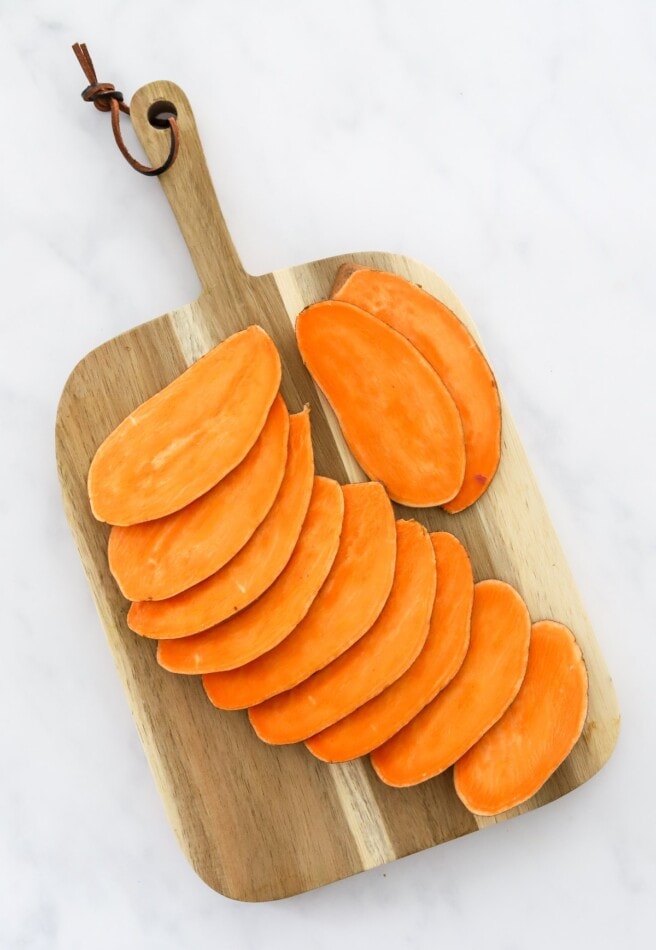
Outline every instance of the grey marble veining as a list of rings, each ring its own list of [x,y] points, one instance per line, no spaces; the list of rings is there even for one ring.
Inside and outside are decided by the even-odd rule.
[[[652,0],[461,3],[367,0],[327,3],[145,0],[138,4],[1,0],[0,5],[0,78],[3,91],[0,151],[0,411],[3,441],[0,500],[4,654],[0,670],[0,946],[8,948],[232,948],[487,947],[491,950],[650,947],[656,927],[656,828],[650,809],[655,767],[656,567],[656,386],[656,237],[656,24]],[[242,906],[215,895],[196,878],[179,852],[151,780],[61,509],[54,462],[53,425],[58,395],[74,362],[110,336],[195,297],[198,282],[159,186],[133,173],[113,146],[108,120],[78,98],[85,81],[70,50],[73,40],[87,41],[100,75],[129,95],[143,82],[168,77],[184,87],[193,104],[220,199],[244,263],[254,274],[347,250],[384,249],[409,254],[428,263],[457,290],[483,334],[615,678],[624,721],[617,751],[600,775],[568,797],[528,816],[292,900],[272,905]]]

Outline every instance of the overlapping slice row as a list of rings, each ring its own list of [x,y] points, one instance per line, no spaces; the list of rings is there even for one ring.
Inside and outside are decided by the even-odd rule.
[[[132,630],[146,637],[165,639],[187,636],[206,629],[225,620],[255,600],[273,584],[288,562],[297,543],[307,513],[313,486],[314,470],[309,413],[307,407],[303,412],[290,415],[288,452],[282,483],[271,509],[249,540],[225,566],[202,582],[168,599],[133,603],[128,614],[128,624]]]
[[[379,776],[388,784],[398,786],[412,785],[437,775],[452,765],[479,740],[482,736],[503,714],[517,694],[526,670],[530,635],[530,618],[525,603],[515,589],[502,581],[488,580],[475,585],[470,632],[470,645],[459,672],[438,696],[401,730],[372,753],[372,763]]]
[[[462,425],[465,454],[464,476],[456,494],[444,504],[445,510],[455,514],[474,503],[488,487],[498,467],[501,447],[501,415],[498,389],[490,366],[464,323],[442,302],[398,275],[345,264],[337,274],[331,298],[359,307],[402,335],[420,352],[437,374],[455,403]]]
[[[376,620],[385,604],[392,586],[396,559],[396,535],[392,507],[381,485],[376,482],[344,486],[344,520],[339,548],[331,571],[304,619],[277,647],[250,663],[228,672],[205,675],[203,681],[210,700],[220,708],[233,709],[250,707],[292,688],[327,665],[363,636]]]
[[[110,534],[108,549],[109,566],[124,595],[134,601],[160,600],[171,597],[201,582],[227,564],[245,545],[271,509],[283,479],[288,449],[289,413],[279,394],[275,400],[257,440],[243,461],[201,497],[165,517],[129,526],[114,526]]]
[[[494,815],[521,804],[534,795],[570,753],[583,728],[588,708],[588,686],[586,669],[580,649],[569,628],[550,620],[533,624],[526,674],[515,700],[498,722],[454,766],[454,781],[457,794],[468,809],[480,815]]]
[[[249,662],[270,650],[291,633],[305,616],[328,574],[337,553],[343,521],[344,501],[342,488],[332,479],[316,477],[307,515],[294,551],[287,565],[272,585],[253,603],[222,623],[187,638],[160,640],[158,647],[158,663],[172,672],[197,674],[220,670],[229,670]]]
[[[435,559],[428,533],[424,527],[414,521],[399,521],[396,525],[397,552],[392,586],[381,612],[368,631],[352,646],[327,665],[290,690],[250,709],[250,720],[259,737],[271,743],[289,743],[301,741],[330,726],[379,693],[401,676],[415,660],[426,639],[435,595],[436,579]]]
[[[349,443],[366,470],[381,480],[343,486],[314,473],[309,410],[290,415],[279,393],[279,361],[272,341],[257,327],[232,336],[127,418],[99,449],[88,476],[93,513],[112,522],[108,560],[122,592],[133,601],[127,623],[140,635],[157,639],[159,665],[175,673],[201,675],[208,698],[221,710],[247,709],[256,734],[269,743],[305,742],[311,754],[332,763],[368,754],[381,780],[399,787],[427,780],[455,764],[456,791],[467,808],[481,814],[495,814],[532,796],[569,753],[582,730],[587,708],[587,679],[583,660],[571,632],[550,620],[532,626],[520,593],[499,580],[475,581],[463,544],[447,532],[430,533],[416,521],[396,521],[389,496],[416,505],[440,503],[455,512],[475,500],[488,485],[498,461],[497,390],[483,357],[450,310],[438,313],[417,287],[408,292],[397,277],[356,269],[333,292],[346,298],[311,307],[300,315],[297,330],[304,357],[337,410]],[[340,359],[349,349],[356,354],[355,372],[345,375]],[[349,405],[351,387],[367,390],[367,405]],[[455,358],[463,360],[463,373],[448,371]],[[479,438],[476,427],[487,418],[487,438]]]
[[[455,496],[464,480],[465,458],[462,424],[454,401],[442,381],[419,351],[404,337],[380,320],[352,304],[334,300],[317,303],[302,311],[296,322],[296,337],[303,361],[334,410],[351,451],[369,477],[381,481],[392,499],[406,505],[424,507],[444,504]]]
[[[436,593],[431,608],[430,623],[426,641],[417,658],[407,671],[375,697],[307,740],[306,745],[315,756],[329,762],[347,761],[370,753],[402,728],[436,696],[458,671],[466,655],[470,636],[470,621],[474,587],[471,565],[463,545],[450,533],[436,532],[430,535],[437,569]]]

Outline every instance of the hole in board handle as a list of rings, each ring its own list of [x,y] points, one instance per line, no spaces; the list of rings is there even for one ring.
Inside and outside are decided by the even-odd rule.
[[[147,116],[149,122],[154,128],[161,129],[165,129],[169,128],[169,118],[177,118],[177,110],[174,104],[166,100],[157,100],[150,105],[148,109]]]

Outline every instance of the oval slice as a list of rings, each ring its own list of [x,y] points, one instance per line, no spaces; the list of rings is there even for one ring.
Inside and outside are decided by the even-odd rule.
[[[571,631],[561,623],[542,621],[533,625],[526,675],[517,696],[501,719],[454,766],[454,779],[456,792],[465,806],[475,814],[493,816],[522,803],[536,793],[570,753],[581,733],[587,713],[588,695],[588,679],[583,657]]]
[[[308,740],[306,746],[316,757],[329,762],[342,762],[367,754],[394,735],[437,695],[455,675],[462,664],[468,648],[474,585],[471,564],[463,546],[451,533],[437,532],[430,535],[437,566],[437,586],[427,639],[418,657],[405,673],[380,694]]]
[[[414,785],[441,773],[463,755],[503,714],[517,694],[526,671],[531,625],[527,608],[517,591],[503,581],[487,580],[475,585],[469,648],[461,668],[449,685],[427,706],[400,731],[371,754],[372,765],[383,782],[399,787]]]
[[[289,415],[282,397],[277,395],[258,440],[243,461],[208,492],[180,510],[160,519],[130,526],[116,526],[111,530],[108,548],[109,566],[123,594],[132,601],[157,600],[170,597],[197,584],[221,568],[245,545],[271,508],[283,478],[287,456]]]
[[[203,684],[211,702],[220,708],[229,709],[246,708],[291,688],[332,661],[365,634],[379,615],[388,597],[393,581],[396,553],[396,536],[393,508],[381,484],[369,482],[344,486],[344,520],[339,548],[331,571],[304,619],[278,646],[251,663],[225,673],[211,674],[203,677]]]
[[[462,484],[465,467],[465,455],[462,425],[455,403],[440,378],[416,348],[403,336],[360,308],[338,301],[326,301],[309,307],[298,316],[296,324],[297,341],[304,363],[335,411],[349,448],[366,473],[384,484],[391,498],[402,504],[419,507],[444,504],[456,495]]]
[[[291,632],[306,614],[329,572],[337,552],[342,526],[344,504],[342,488],[331,479],[316,477],[308,511],[298,542],[287,565],[278,578],[258,600],[223,623],[190,637],[159,641],[157,659],[161,666],[173,672],[192,674],[231,669],[249,662],[274,647]]]
[[[291,557],[307,512],[313,485],[314,474],[309,412],[308,408],[290,417],[287,461],[281,486],[270,511],[245,546],[221,569],[199,584],[171,598],[158,601],[143,601],[132,604],[128,613],[128,624],[133,631],[149,638],[166,639],[191,635],[223,621],[256,600],[277,578]]]
[[[399,275],[345,265],[338,274],[332,299],[345,301],[362,308],[402,334],[416,347],[438,374],[455,402],[462,422],[466,457],[463,483],[455,497],[444,504],[445,510],[454,514],[474,503],[488,487],[498,467],[501,447],[501,413],[498,389],[490,366],[467,327],[445,304]]]
[[[205,493],[242,461],[259,436],[280,384],[281,368],[277,349],[265,331],[256,325],[233,335],[210,351],[161,391],[135,409],[101,444],[92,461],[88,477],[88,491],[92,511],[96,519],[118,525],[129,525],[162,517],[180,509]]]
[[[292,689],[250,709],[250,721],[258,736],[267,743],[286,744],[303,740],[326,728],[378,694],[405,672],[415,659],[426,640],[435,593],[436,579],[435,558],[428,533],[423,526],[414,521],[398,521],[397,526],[397,557],[392,588],[382,611],[370,630],[349,649],[328,665]]]

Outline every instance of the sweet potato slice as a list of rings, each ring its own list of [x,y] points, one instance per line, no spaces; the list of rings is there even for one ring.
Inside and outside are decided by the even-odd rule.
[[[454,400],[462,421],[466,456],[464,480],[456,496],[444,504],[444,509],[454,514],[474,503],[488,487],[498,467],[501,441],[501,414],[498,390],[491,368],[465,325],[446,305],[399,275],[345,265],[338,273],[332,299],[344,301],[362,308],[405,336],[419,351],[436,371]]]
[[[166,600],[134,602],[128,613],[128,626],[142,636],[159,639],[167,639],[191,635],[223,621],[254,601],[276,580],[291,556],[308,509],[314,476],[309,409],[290,417],[288,452],[283,481],[270,511],[245,546],[221,569],[196,586]]]
[[[474,583],[470,561],[462,544],[451,533],[437,532],[430,535],[436,558],[437,574],[437,587],[427,639],[417,659],[403,675],[377,696],[331,726],[315,735],[306,742],[308,748],[316,757],[329,762],[342,762],[367,754],[387,740],[404,726],[450,682],[462,664],[468,647]]]
[[[93,514],[99,520],[118,525],[130,525],[165,516],[185,506],[206,492],[242,461],[259,436],[280,384],[281,372],[280,360],[274,343],[261,327],[253,326],[233,335],[213,349],[162,390],[133,411],[100,445],[91,463],[88,478],[88,493]]]
[[[276,648],[238,669],[204,676],[203,683],[208,696],[214,705],[226,709],[246,708],[294,686],[335,659],[365,634],[379,615],[388,597],[393,580],[396,552],[396,536],[393,509],[381,484],[370,482],[344,486],[344,521],[339,549],[329,576],[304,619]]]
[[[525,801],[537,792],[569,754],[581,734],[587,713],[588,686],[587,673],[581,652],[571,631],[561,623],[542,621],[533,625],[526,675],[516,698],[502,717],[454,766],[454,781],[457,794],[469,810],[478,815],[496,815]]]
[[[420,507],[444,504],[456,495],[462,484],[465,467],[465,455],[462,425],[455,403],[438,375],[420,353],[404,336],[361,309],[340,301],[326,301],[309,307],[298,316],[296,324],[297,341],[304,363],[335,411],[349,448],[366,473],[384,484],[391,498],[403,504]]]
[[[208,492],[182,509],[163,518],[130,526],[115,526],[110,533],[108,556],[110,568],[123,594],[130,600],[138,601],[168,598],[197,584],[221,568],[245,545],[273,505],[284,474],[288,448],[289,414],[280,395],[275,400],[259,437],[244,460]]]
[[[329,572],[338,549],[344,510],[343,492],[340,486],[331,479],[316,477],[307,515],[296,546],[288,564],[274,583],[255,602],[226,621],[194,636],[160,641],[158,645],[157,659],[161,666],[173,672],[193,674],[230,669],[249,662],[274,647],[291,632],[306,614]]]
[[[400,787],[414,785],[441,773],[463,755],[503,714],[517,694],[526,671],[531,625],[527,608],[519,594],[509,585],[499,580],[486,580],[475,585],[469,648],[461,668],[449,685],[407,725],[371,754],[372,764],[380,778],[387,784]]]
[[[399,678],[415,660],[426,639],[435,596],[436,580],[435,557],[428,533],[424,527],[415,521],[398,521],[397,526],[397,557],[392,588],[383,610],[369,631],[351,647],[332,662],[292,689],[250,709],[249,716],[253,727],[260,738],[269,743],[282,744],[304,740],[346,716]]]

